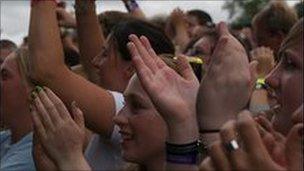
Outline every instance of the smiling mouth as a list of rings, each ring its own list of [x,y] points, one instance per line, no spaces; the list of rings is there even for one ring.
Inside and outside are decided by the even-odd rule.
[[[123,141],[128,141],[132,140],[134,136],[132,136],[134,135],[130,133],[125,131],[119,131],[119,132],[121,135]]]

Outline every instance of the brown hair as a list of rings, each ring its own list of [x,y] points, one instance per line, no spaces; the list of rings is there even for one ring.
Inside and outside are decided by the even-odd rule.
[[[108,11],[101,13],[98,15],[98,19],[100,24],[102,27],[104,36],[107,37],[110,33],[113,27],[117,24],[123,21],[129,20],[135,17],[133,17],[133,16],[128,13],[117,11]]]
[[[292,27],[297,21],[297,15],[294,9],[290,8],[284,1],[280,0],[275,0],[277,1],[272,1],[254,17],[253,21],[256,23],[259,23],[265,26],[270,31],[276,32],[281,30],[284,34],[288,34],[289,31]]]
[[[304,22],[302,17],[292,28],[287,36],[283,41],[279,51],[279,58],[285,50],[289,47],[293,45],[298,44],[300,42],[302,45],[303,47],[303,26]]]

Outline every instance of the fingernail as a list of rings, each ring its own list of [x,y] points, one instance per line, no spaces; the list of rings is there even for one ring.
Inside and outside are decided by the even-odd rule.
[[[299,128],[298,131],[298,136],[302,137],[303,135],[303,131],[304,127],[303,126]]]
[[[78,106],[76,102],[77,101],[72,101],[71,105],[73,109],[74,107],[74,109],[78,108]]]
[[[37,94],[34,90],[31,94],[31,98],[32,100],[36,99],[37,95]]]
[[[43,90],[43,88],[39,86],[36,86],[35,89],[36,92],[38,93]]]

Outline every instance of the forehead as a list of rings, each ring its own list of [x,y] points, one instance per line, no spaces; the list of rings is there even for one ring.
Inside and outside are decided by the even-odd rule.
[[[142,87],[140,82],[136,74],[134,74],[130,80],[128,85],[125,91],[124,90],[124,94],[127,98],[129,96],[135,97],[139,97],[143,100],[148,101],[150,101],[147,94]]]
[[[11,53],[10,55],[6,57],[1,66],[1,68],[11,70],[13,71],[17,71],[17,66],[16,57],[15,59],[16,54],[15,53]]]

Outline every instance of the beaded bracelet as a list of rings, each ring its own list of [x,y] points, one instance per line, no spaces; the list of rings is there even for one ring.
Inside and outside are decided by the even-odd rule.
[[[193,165],[197,164],[198,159],[198,155],[201,150],[202,145],[200,141],[198,140],[191,143],[185,144],[176,144],[166,143],[166,148],[167,162],[171,163],[180,164],[188,164]]]

